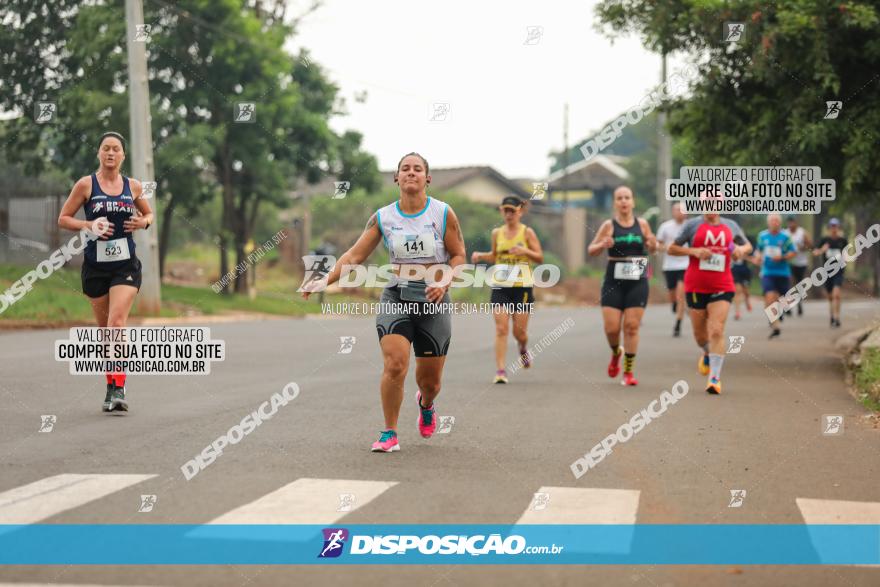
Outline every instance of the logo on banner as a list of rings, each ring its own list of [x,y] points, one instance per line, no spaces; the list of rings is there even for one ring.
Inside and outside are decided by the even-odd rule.
[[[326,528],[322,530],[324,537],[323,548],[317,558],[334,558],[338,557],[342,554],[344,545],[349,536],[349,530],[342,528]]]

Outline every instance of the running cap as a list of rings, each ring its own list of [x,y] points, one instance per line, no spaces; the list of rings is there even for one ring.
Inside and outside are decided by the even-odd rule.
[[[840,220],[839,219],[835,217],[836,218],[831,218],[828,222],[828,226],[840,226],[841,224]]]
[[[519,208],[523,206],[524,202],[519,198],[515,196],[506,196],[502,201],[501,206],[502,208],[507,207]]]
[[[786,217],[786,221],[789,222],[796,221],[796,217],[793,215],[789,215]]]

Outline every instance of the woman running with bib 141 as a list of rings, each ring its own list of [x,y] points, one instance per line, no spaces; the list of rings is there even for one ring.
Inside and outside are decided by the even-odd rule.
[[[91,241],[86,248],[81,272],[83,293],[88,297],[99,327],[125,327],[130,309],[141,284],[141,263],[135,255],[135,245],[132,235],[132,230],[149,228],[153,220],[151,208],[143,196],[142,184],[137,180],[123,176],[120,172],[125,156],[125,143],[121,134],[108,132],[101,136],[98,147],[99,171],[78,180],[61,210],[58,221],[60,227],[69,230],[80,230],[97,220],[106,218],[108,230],[99,241]],[[128,403],[125,397],[126,376],[124,372],[106,372],[107,389],[102,411],[128,411]],[[85,207],[85,220],[74,218],[78,211]]]
[[[634,198],[631,189],[623,185],[614,191],[613,198],[615,213],[613,218],[603,222],[587,252],[593,257],[608,249],[608,262],[601,290],[601,303],[605,334],[612,351],[611,359],[607,370],[609,377],[616,377],[620,369],[620,357],[624,354],[624,372],[621,384],[635,386],[638,382],[633,374],[633,370],[639,339],[639,328],[648,299],[649,287],[647,276],[647,254],[656,250],[656,240],[647,221],[634,216]],[[624,334],[624,349],[620,348],[621,328]]]
[[[335,266],[325,278],[306,288],[303,297],[339,280],[344,266],[361,264],[381,242],[385,242],[396,274],[382,293],[376,324],[384,365],[381,381],[381,397],[386,427],[372,447],[373,452],[392,452],[400,449],[397,430],[411,350],[415,351],[419,433],[426,439],[432,436],[438,423],[433,403],[440,391],[442,372],[451,337],[451,314],[436,304],[449,302],[448,284],[440,283],[441,272],[425,270],[432,265],[447,265],[453,269],[465,261],[465,246],[458,219],[449,206],[427,195],[426,186],[431,180],[427,161],[418,153],[409,153],[401,159],[394,177],[400,191],[399,200],[380,209],[370,218],[363,233],[356,243],[339,258]]]
[[[492,230],[492,252],[472,252],[471,263],[486,262],[495,263],[491,281],[492,288],[491,299],[496,329],[495,348],[496,372],[493,383],[505,385],[509,381],[505,370],[508,330],[511,319],[513,324],[513,335],[519,346],[520,362],[524,368],[530,368],[531,358],[527,348],[528,339],[527,332],[529,318],[534,300],[533,289],[534,283],[531,266],[532,262],[539,263],[543,262],[543,252],[537,236],[533,229],[520,222],[524,209],[524,202],[515,196],[506,196],[499,207],[506,224]]]

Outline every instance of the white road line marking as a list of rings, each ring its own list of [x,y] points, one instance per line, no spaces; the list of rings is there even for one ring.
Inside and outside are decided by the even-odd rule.
[[[0,493],[0,524],[33,524],[60,513],[83,505],[125,488],[155,477],[157,475],[67,474],[62,474],[47,478]]]
[[[865,502],[801,498],[796,498],[796,503],[806,524],[853,524],[876,525],[880,524],[880,502]],[[820,559],[823,551],[821,537],[811,532],[811,539],[816,550],[820,553]],[[840,565],[844,566],[855,566],[875,568],[880,568],[878,565]]]
[[[880,502],[866,502],[797,498],[796,502],[804,519],[807,524],[880,524]]]
[[[357,480],[301,478],[253,501],[230,511],[209,522],[211,524],[331,524],[368,503],[398,483],[388,482]],[[340,496],[353,496],[346,498]]]
[[[582,524],[586,525],[597,524],[635,525],[640,495],[640,490],[558,487],[541,487],[516,524],[554,524],[563,525]],[[588,552],[599,553],[625,554],[630,552],[635,527],[615,532],[614,536],[590,548]],[[568,551],[576,552],[579,550],[568,547]],[[565,532],[564,528],[560,528],[561,533]]]
[[[640,492],[636,490],[559,487],[541,487],[537,493],[546,494],[548,498],[543,508],[541,506],[542,499],[535,497],[516,524],[635,524]]]

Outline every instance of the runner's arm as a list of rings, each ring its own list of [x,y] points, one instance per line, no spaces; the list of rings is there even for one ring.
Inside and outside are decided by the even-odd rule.
[[[90,222],[75,218],[76,214],[85,203],[89,196],[91,185],[90,177],[86,176],[81,178],[76,182],[71,191],[60,212],[58,220],[58,226],[66,230],[77,231],[90,227]]]
[[[522,254],[526,256],[532,261],[536,263],[542,263],[544,258],[542,248],[536,234],[533,229],[529,227],[526,230],[526,248],[518,247],[513,247],[510,252],[513,254]]]
[[[667,253],[672,256],[693,256],[701,258],[708,258],[712,254],[708,249],[692,247],[688,246],[696,234],[696,229],[699,225],[699,219],[691,219],[686,222],[678,236],[667,248]]]
[[[492,229],[491,238],[492,251],[488,252],[472,252],[472,263],[486,262],[492,264],[494,264],[496,260],[496,235],[499,228]]]
[[[786,241],[788,252],[782,255],[782,260],[788,260],[794,258],[797,254],[797,248],[790,239]]]
[[[447,220],[446,231],[444,237],[444,244],[449,257],[447,264],[453,269],[465,262],[466,254],[466,249],[460,223],[457,217],[450,206],[447,212]],[[435,303],[440,302],[451,284],[451,280],[444,285],[429,285],[426,289],[426,296],[428,300]]]
[[[373,251],[381,240],[381,234],[378,227],[377,215],[375,212],[369,220],[364,231],[354,245],[339,258],[333,268],[327,276],[326,281],[327,286],[334,283],[340,279],[343,267],[347,265],[358,265],[364,261]],[[311,292],[303,292],[304,299],[308,299]]]
[[[447,264],[453,268],[465,262],[466,250],[463,236],[459,220],[454,212],[450,207],[447,214],[447,226],[444,238],[444,244],[450,258]],[[493,245],[493,256],[494,254],[494,243]]]
[[[658,248],[656,236],[652,232],[650,225],[646,220],[639,218],[640,227],[645,238],[645,243],[649,253],[656,252]]]
[[[141,181],[134,179],[129,180],[135,205],[140,214],[139,216],[133,216],[124,222],[124,232],[130,232],[136,229],[144,229],[153,224],[154,218],[152,210],[147,200],[143,197],[143,187]]]
[[[612,238],[613,228],[610,220],[606,220],[600,226],[593,241],[588,247],[588,254],[591,256],[598,256],[605,250],[612,247],[614,243]]]

